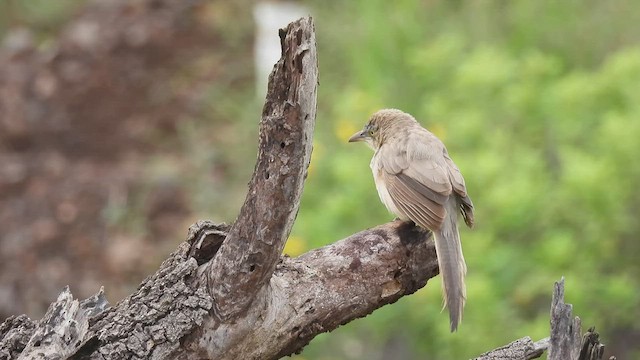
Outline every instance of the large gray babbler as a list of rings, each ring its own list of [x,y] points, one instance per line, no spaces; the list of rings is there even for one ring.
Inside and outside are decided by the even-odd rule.
[[[473,205],[467,193],[464,180],[459,170],[450,157],[443,143],[433,134],[421,126],[412,115],[395,109],[384,109],[373,114],[363,130],[353,135],[348,142],[365,141],[375,152],[370,164],[379,197],[388,210],[404,221],[410,220],[421,227],[431,230],[434,235],[439,267],[442,278],[444,301],[449,311],[451,332],[455,331],[461,321],[466,297],[465,279],[466,267],[457,226],[457,215],[460,210],[467,226],[472,227],[474,222]]]

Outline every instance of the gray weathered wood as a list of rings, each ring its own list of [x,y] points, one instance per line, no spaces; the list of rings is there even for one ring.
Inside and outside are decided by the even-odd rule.
[[[475,360],[526,360],[539,358],[548,347],[549,338],[546,338],[534,343],[528,336],[512,342],[508,344],[485,353],[474,359]]]
[[[555,282],[554,285],[550,315],[551,333],[548,360],[565,360],[578,359],[582,340],[581,331],[581,321],[579,317],[572,317],[572,305],[564,303],[564,276],[559,282]]]
[[[20,359],[43,358],[48,359],[65,358],[71,355],[76,347],[83,342],[89,330],[89,319],[104,311],[109,305],[104,295],[104,289],[100,289],[98,293],[91,297],[82,301],[75,300],[67,287],[60,294],[56,302],[52,303],[45,315],[38,325],[21,354]]]
[[[0,359],[15,359],[21,354],[29,342],[36,329],[37,324],[25,315],[11,316],[0,325]]]
[[[605,347],[605,345],[599,342],[599,334],[595,331],[595,327],[591,327],[583,336],[582,341],[580,352],[578,360],[599,360],[603,358]],[[615,360],[615,357],[611,357],[611,360]]]
[[[282,257],[266,289],[261,292],[257,301],[260,306],[251,306],[247,316],[236,318],[236,323],[220,323],[215,316],[209,316],[213,301],[198,279],[207,268],[207,262],[198,267],[196,258],[189,255],[192,248],[201,240],[214,243],[226,235],[226,227],[204,222],[196,227],[186,242],[164,262],[157,272],[143,282],[136,292],[112,308],[102,309],[104,305],[94,301],[95,307],[87,307],[89,329],[74,341],[67,341],[64,336],[54,336],[46,345],[50,350],[57,346],[61,353],[73,354],[72,359],[123,359],[132,356],[148,359],[200,359],[204,357],[220,359],[276,359],[301,350],[313,337],[371,312],[421,288],[438,270],[433,242],[426,239],[431,234],[422,232],[413,226],[398,221],[360,232],[328,246],[311,251],[297,258]],[[15,318],[0,326],[0,359],[12,359],[22,352],[24,358],[43,358],[36,355],[44,351],[41,346],[29,346],[29,353],[23,352],[27,343],[45,328],[46,320],[38,322]],[[66,291],[52,308],[75,302]],[[196,255],[201,259],[211,258],[214,253]],[[235,332],[240,332],[245,336],[237,338]],[[62,329],[68,323],[58,322]]]
[[[426,281],[439,272],[433,241],[424,241],[431,235],[409,224],[397,221],[358,233],[328,246],[311,251],[296,258],[282,257],[268,285],[242,318],[236,318],[236,322],[221,322],[215,317],[208,318],[201,330],[209,335],[205,338],[187,338],[184,342],[186,346],[196,346],[207,350],[204,354],[207,358],[224,359],[278,359],[283,356],[298,352],[317,334],[333,330],[338,326],[368,314],[381,306],[394,302],[403,296],[414,292],[425,285]]]
[[[268,90],[260,124],[259,153],[247,196],[238,216],[218,254],[212,261],[208,270],[210,290],[214,299],[214,312],[220,319],[229,319],[247,308],[254,300],[258,292],[264,289],[272,275],[297,214],[311,154],[315,119],[318,77],[316,44],[314,26],[311,18],[305,18],[291,24],[280,32],[282,55],[270,75]]]
[[[548,360],[601,360],[604,353],[604,345],[599,342],[599,335],[592,326],[582,337],[581,334],[581,320],[577,317],[572,317],[572,305],[564,303],[564,277],[559,282],[555,282],[552,299],[550,323],[551,331],[550,337],[533,343],[529,337],[522,338],[511,343],[483,354],[474,360],[511,359],[531,359],[540,357],[545,349],[548,349]]]
[[[548,360],[599,360],[603,358],[605,345],[599,342],[599,335],[592,326],[583,336],[581,328],[581,321],[579,317],[573,317],[572,312],[572,305],[564,303],[564,277],[558,282],[554,283],[554,290],[552,299],[551,314],[551,333]]]

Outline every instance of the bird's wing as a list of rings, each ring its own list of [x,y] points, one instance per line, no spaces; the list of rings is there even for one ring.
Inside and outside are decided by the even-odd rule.
[[[462,197],[467,196],[467,193],[464,179],[460,171],[448,154],[449,153],[445,150],[443,154],[447,170],[453,189],[456,193]]]
[[[452,186],[460,201],[460,209],[467,226],[472,227],[474,223],[473,204],[467,192],[464,179],[459,169],[458,168],[449,156],[445,149],[444,154],[445,162]]]
[[[446,213],[444,205],[452,191],[452,186],[447,170],[442,161],[438,161],[434,156],[442,156],[441,143],[430,143],[433,138],[425,137],[420,137],[384,144],[379,150],[379,170],[388,191],[397,208],[403,212],[412,220],[421,226],[429,229],[436,230],[440,228],[445,217]]]

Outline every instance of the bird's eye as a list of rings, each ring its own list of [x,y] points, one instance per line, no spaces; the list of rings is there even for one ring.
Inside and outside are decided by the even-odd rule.
[[[374,129],[369,129],[368,132],[369,136],[373,136],[374,132]]]

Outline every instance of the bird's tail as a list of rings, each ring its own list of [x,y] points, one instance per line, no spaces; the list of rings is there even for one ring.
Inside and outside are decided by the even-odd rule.
[[[457,226],[457,216],[458,208],[456,199],[452,196],[447,202],[447,214],[440,230],[434,232],[436,249],[439,267],[442,278],[443,292],[444,302],[449,311],[451,331],[456,331],[458,326],[462,319],[463,309],[466,298],[466,289],[464,280],[466,273],[466,265],[463,254]]]

